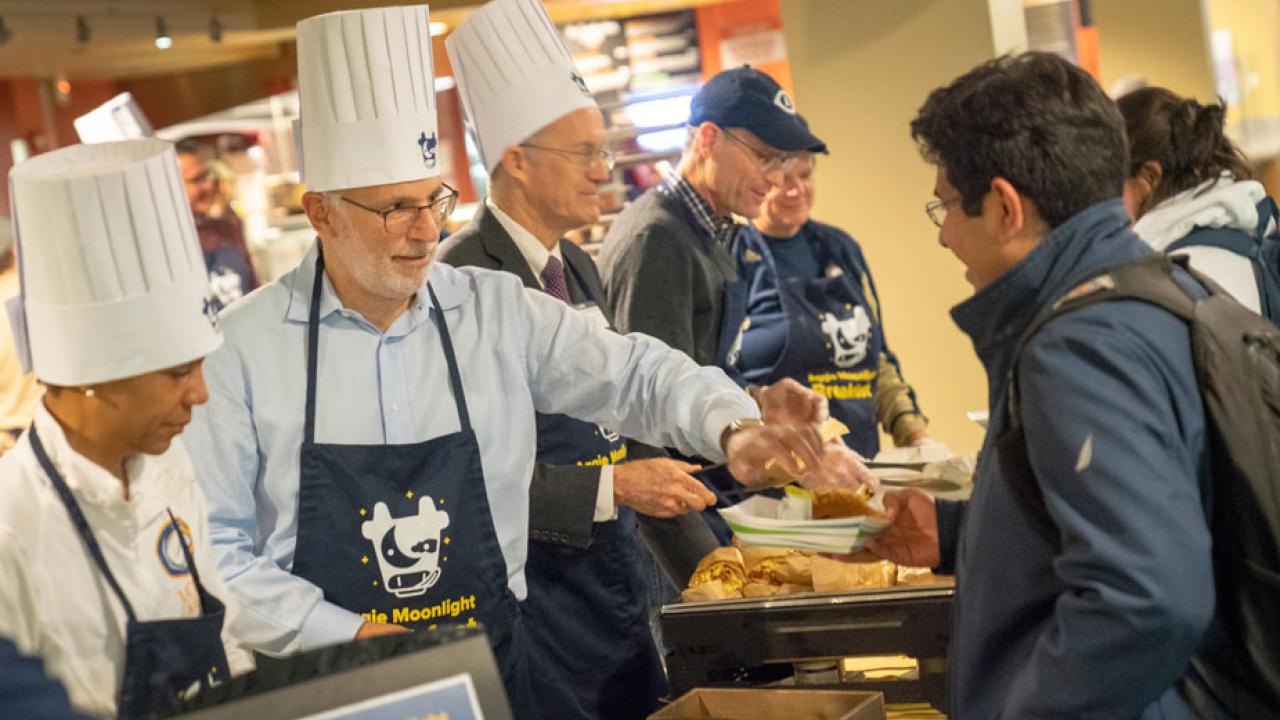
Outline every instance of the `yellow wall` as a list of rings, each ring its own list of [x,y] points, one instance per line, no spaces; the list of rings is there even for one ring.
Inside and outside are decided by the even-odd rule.
[[[887,338],[901,359],[906,379],[916,387],[923,408],[932,420],[932,434],[958,451],[975,451],[981,444],[982,430],[964,416],[966,411],[986,408],[986,378],[967,339],[950,320],[949,308],[972,294],[959,262],[937,243],[937,232],[922,210],[933,189],[934,169],[920,158],[907,127],[929,91],[1001,51],[1025,44],[1025,24],[1010,22],[1003,12],[1022,13],[1019,4],[998,0],[787,0],[781,3],[784,29],[799,109],[831,149],[831,157],[819,160],[814,218],[840,226],[860,241],[875,276],[884,307]]]
[[[1093,0],[1092,7],[1095,23],[1098,29],[1102,86],[1109,90],[1115,81],[1125,75],[1135,74],[1146,78],[1148,84],[1166,87],[1184,96],[1193,96],[1202,100],[1212,100],[1216,94],[1204,17],[1202,0]]]
[[[1213,30],[1225,29],[1231,32],[1241,97],[1239,105],[1230,107],[1228,118],[1234,119],[1280,116],[1280,36],[1280,4],[1276,0],[1208,0],[1208,26]],[[1250,82],[1250,76],[1256,77],[1256,84]]]

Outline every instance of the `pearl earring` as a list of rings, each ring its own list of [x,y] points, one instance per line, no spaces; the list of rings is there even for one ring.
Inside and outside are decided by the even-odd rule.
[[[91,398],[95,397],[96,391],[92,388],[86,388],[84,392],[85,396]]]

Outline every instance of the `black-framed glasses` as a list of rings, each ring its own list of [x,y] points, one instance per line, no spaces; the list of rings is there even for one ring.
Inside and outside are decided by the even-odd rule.
[[[749,151],[756,160],[758,164],[765,173],[777,171],[788,172],[795,164],[798,158],[796,154],[786,154],[764,153],[735,135],[727,129],[722,129],[722,133]]]
[[[599,148],[577,150],[551,147],[530,143],[520,143],[521,147],[543,150],[574,157],[587,167],[597,162],[602,162],[608,171],[612,171],[616,163],[616,156],[610,150]]]
[[[947,206],[960,200],[961,196],[958,195],[947,200],[937,199],[933,199],[925,204],[925,211],[929,218],[937,227],[941,228],[947,216]]]
[[[338,196],[343,200],[359,208],[380,216],[383,221],[385,230],[390,234],[397,234],[406,230],[416,222],[421,212],[429,209],[436,226],[440,228],[456,206],[459,194],[455,189],[446,184],[442,184],[441,193],[424,205],[390,208],[381,210],[367,206],[346,196]]]

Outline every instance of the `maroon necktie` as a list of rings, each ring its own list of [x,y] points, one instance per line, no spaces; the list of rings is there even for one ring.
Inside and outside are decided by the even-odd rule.
[[[563,263],[553,255],[548,258],[546,265],[540,274],[546,292],[568,304],[572,305],[566,282]]]

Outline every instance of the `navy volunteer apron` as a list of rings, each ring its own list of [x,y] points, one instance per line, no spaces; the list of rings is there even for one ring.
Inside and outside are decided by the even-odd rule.
[[[748,314],[749,287],[747,281],[740,279],[725,282],[722,294],[722,305],[723,309],[715,364],[726,372],[729,377],[741,387],[745,387],[748,382],[739,368],[738,363],[745,331],[749,325]]]
[[[541,718],[561,720],[605,718],[622,720],[645,718],[657,708],[659,698],[668,693],[667,681],[648,626],[648,587],[641,560],[634,510],[619,507],[617,521],[594,523],[590,548],[582,549],[531,540],[526,570],[529,592],[525,607],[531,659],[536,656],[540,679],[537,695]],[[625,440],[602,428],[564,415],[538,415],[538,462],[556,465],[592,465],[617,464],[625,454]],[[578,270],[566,261],[590,304],[601,307]]]
[[[340,445],[315,442],[320,299],[324,267],[322,254],[317,259],[308,322],[306,415],[301,453],[297,540],[292,572],[320,587],[326,600],[374,622],[399,624],[416,631],[428,631],[441,624],[483,624],[495,652],[514,711],[521,712],[526,685],[518,623],[518,602],[508,588],[506,566],[494,528],[486,492],[478,444],[469,419],[463,387],[448,328],[436,296],[428,285],[432,316],[439,334],[461,430],[420,443],[387,445]]]
[[[42,468],[49,478],[88,552],[121,604],[127,616],[124,667],[121,687],[117,696],[118,716],[123,720],[151,717],[177,709],[180,694],[197,684],[201,690],[230,676],[221,634],[225,613],[224,605],[203,586],[185,537],[171,511],[170,520],[181,547],[200,601],[201,616],[139,622],[132,606],[109,567],[88,523],[66,483],[51,462],[33,424],[29,432],[31,446]]]
[[[847,425],[851,432],[844,439],[848,446],[865,457],[872,458],[880,448],[873,398],[884,340],[877,320],[856,276],[814,248],[824,275],[818,278],[781,278],[768,243],[754,228],[747,228],[739,236],[744,249],[758,253],[764,265],[752,280],[748,301],[749,325],[744,334],[742,355],[749,364],[756,358],[775,357],[772,363],[742,369],[749,382],[767,384],[790,377],[828,398],[830,415]]]

